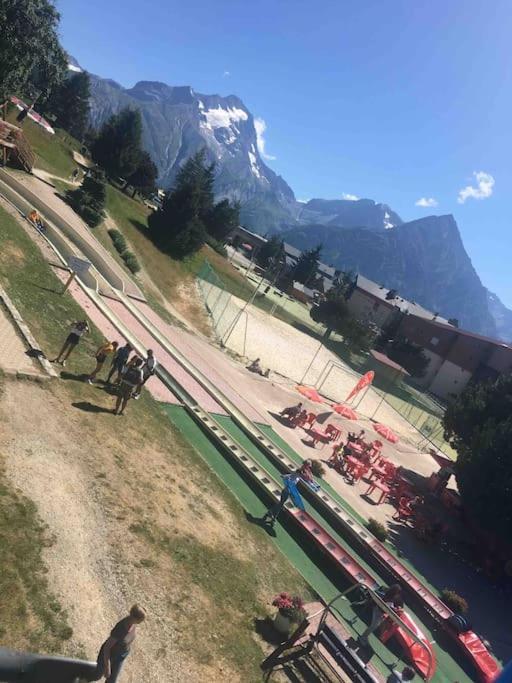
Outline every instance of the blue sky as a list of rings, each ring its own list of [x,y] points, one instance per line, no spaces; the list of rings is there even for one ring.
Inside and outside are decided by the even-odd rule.
[[[407,221],[431,213],[454,213],[469,254],[485,285],[512,307],[510,214],[512,197],[512,50],[512,3],[508,0],[485,3],[480,0],[353,0],[259,0],[258,4],[237,0],[143,1],[61,0],[57,3],[62,15],[61,33],[64,45],[88,70],[130,86],[139,80],[160,80],[173,85],[189,85],[201,93],[238,94],[254,115],[264,120],[268,164],[286,179],[301,200],[314,197],[341,198],[344,193],[386,202]],[[437,200],[435,208],[415,206],[420,198]],[[470,185],[475,190],[463,192],[464,203],[458,201],[460,190]]]

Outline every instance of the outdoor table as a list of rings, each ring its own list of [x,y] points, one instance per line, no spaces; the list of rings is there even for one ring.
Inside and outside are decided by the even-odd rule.
[[[365,495],[369,496],[376,489],[378,489],[382,492],[377,503],[378,505],[382,503],[389,494],[390,490],[389,486],[384,482],[378,479],[371,482],[369,487],[365,494]]]
[[[345,458],[347,473],[351,475],[354,482],[359,480],[367,470],[367,466],[360,460],[351,456],[348,456]]]
[[[372,480],[374,478],[380,479],[384,479],[387,475],[387,472],[383,465],[378,466],[376,465],[372,465],[371,468],[371,472],[369,476],[369,480]]]
[[[322,448],[326,444],[331,443],[331,436],[325,432],[315,429],[310,429],[309,434],[312,439],[315,448],[317,442],[322,442]]]

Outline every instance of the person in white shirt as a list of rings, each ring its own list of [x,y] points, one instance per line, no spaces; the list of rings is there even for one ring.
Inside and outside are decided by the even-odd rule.
[[[54,360],[50,361],[65,366],[66,361],[70,354],[75,349],[83,335],[89,332],[89,328],[87,320],[74,322],[58,356]]]
[[[142,388],[149,378],[154,375],[157,367],[157,362],[154,356],[154,353],[150,348],[147,353],[147,358],[143,365],[142,369],[143,373],[143,380],[142,382],[134,393],[133,398],[138,399],[140,395]]]

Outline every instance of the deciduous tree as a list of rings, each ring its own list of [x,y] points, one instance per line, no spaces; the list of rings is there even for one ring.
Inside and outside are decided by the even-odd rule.
[[[512,480],[512,460],[510,453],[512,438],[512,376],[508,374],[499,378],[495,383],[471,384],[448,406],[444,418],[445,436],[458,453],[455,469],[458,486],[465,506],[478,523],[484,528],[497,533],[509,542],[512,534],[512,507],[511,502]]]
[[[75,73],[67,78],[56,88],[47,101],[44,107],[56,116],[57,124],[63,128],[76,138],[82,140],[87,128],[90,106],[90,76],[85,72]]]

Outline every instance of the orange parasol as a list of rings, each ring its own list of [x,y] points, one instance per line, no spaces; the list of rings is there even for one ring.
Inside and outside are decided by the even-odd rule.
[[[344,418],[351,420],[355,420],[359,419],[358,416],[353,409],[348,406],[341,404],[334,404],[332,407],[334,411]]]
[[[377,432],[384,438],[392,443],[397,443],[399,440],[398,436],[389,428],[379,423],[374,425],[375,432]]]
[[[297,391],[306,397],[310,400],[314,402],[322,403],[324,400],[319,394],[316,388],[300,385],[296,387]]]

